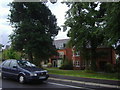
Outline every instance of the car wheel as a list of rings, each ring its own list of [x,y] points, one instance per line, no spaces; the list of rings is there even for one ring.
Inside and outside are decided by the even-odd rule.
[[[1,74],[1,78],[3,79],[7,78],[3,76],[3,74]]]
[[[23,84],[24,82],[25,84],[25,79],[24,75],[19,75],[18,79],[19,83]]]
[[[3,80],[4,79],[7,77],[1,76]]]

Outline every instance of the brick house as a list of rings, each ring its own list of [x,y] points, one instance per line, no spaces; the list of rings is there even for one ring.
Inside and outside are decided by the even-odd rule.
[[[72,60],[74,69],[80,70],[78,69],[84,69],[85,67],[85,61],[82,57],[80,53],[80,50],[79,52],[72,48],[67,48],[65,47],[67,43],[69,40],[70,39],[62,39],[60,40],[55,40],[53,43],[57,49],[57,51],[59,54],[58,56],[54,56],[49,59],[49,62],[52,63],[53,68],[54,67],[60,67],[63,61],[63,59],[67,58],[68,60]],[[100,54],[98,58],[97,56],[97,63],[96,61],[97,68],[102,69],[103,69],[105,64],[109,62],[110,63],[113,65],[116,64],[116,59],[115,52],[113,48],[105,47],[100,47],[96,49],[96,53],[97,52]]]
[[[104,68],[107,63],[111,63],[113,65],[117,64],[116,63],[116,59],[115,50],[113,48],[107,47],[100,47],[96,49],[96,52],[99,53],[99,54],[96,59],[96,64],[98,69],[100,70],[104,70]],[[73,53],[73,57],[72,57],[74,69],[84,69],[85,67],[85,61],[80,54],[80,52],[75,53],[75,51],[73,48],[72,53],[73,51],[72,55]],[[90,50],[89,48],[88,50]]]
[[[55,40],[53,43],[53,46],[54,44],[57,49],[57,51],[59,55],[58,56],[54,56],[49,59],[49,62],[53,64],[51,65],[54,67],[60,67],[63,61],[63,59],[68,58],[70,60],[72,60],[72,52],[71,48],[65,48],[65,46],[69,40],[70,39],[63,39],[59,40]]]

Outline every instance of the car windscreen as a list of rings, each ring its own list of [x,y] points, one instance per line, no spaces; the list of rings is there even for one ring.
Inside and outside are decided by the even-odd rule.
[[[24,67],[37,67],[35,65],[27,61],[23,60],[19,60],[18,63],[19,66]]]

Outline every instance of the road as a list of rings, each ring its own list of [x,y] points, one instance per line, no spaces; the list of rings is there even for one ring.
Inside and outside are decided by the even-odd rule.
[[[33,83],[20,84],[15,80],[7,79],[1,80],[0,78],[0,84],[1,86],[0,87],[5,88],[80,88],[84,90],[84,88],[71,85],[57,83],[50,80],[48,80],[42,83],[37,82]]]
[[[1,77],[0,80],[0,84],[1,86],[0,87],[5,88],[35,88],[33,89],[37,88],[35,89],[42,88],[64,88],[68,89],[66,88],[70,89],[75,88],[79,88],[81,90],[96,90],[97,89],[104,90],[102,89],[107,90],[105,89],[114,90],[112,89],[117,90],[119,89],[111,88],[107,88],[98,86],[90,85],[80,84],[69,82],[60,81],[56,80],[49,79],[46,81],[42,83],[37,83],[39,82],[33,83],[19,84],[17,81],[8,79],[1,80]]]
[[[15,80],[7,79],[3,79],[2,81],[1,77],[1,73],[0,72],[0,90],[1,90],[1,88],[8,88],[12,90],[14,89],[17,90],[21,88],[21,90],[25,89],[23,88],[32,89],[30,88],[37,89],[44,88],[44,89],[46,88],[47,90],[50,89],[54,90],[54,89],[56,90],[56,88],[59,89],[68,89],[70,90],[74,88],[76,89],[83,90],[99,90],[97,89],[104,90],[119,90],[120,88],[119,86],[119,88],[113,87],[117,85],[116,83],[112,82],[112,84],[109,82],[107,82],[108,85],[100,83],[97,82],[93,80],[92,83],[89,78],[89,80],[87,79],[84,80],[85,82],[83,82],[83,80],[82,79],[84,78],[80,79],[80,81],[77,81],[78,79],[70,77],[57,75],[50,75],[50,78],[46,81],[42,83],[37,83],[39,82],[34,83],[30,83],[22,84],[19,83]],[[90,81],[88,82],[87,83],[86,81]],[[74,79],[72,80],[69,79]]]

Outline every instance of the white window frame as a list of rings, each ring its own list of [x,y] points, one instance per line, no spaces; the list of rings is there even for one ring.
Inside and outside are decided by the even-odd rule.
[[[78,60],[73,60],[73,66],[76,67],[80,67],[80,61]]]

